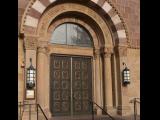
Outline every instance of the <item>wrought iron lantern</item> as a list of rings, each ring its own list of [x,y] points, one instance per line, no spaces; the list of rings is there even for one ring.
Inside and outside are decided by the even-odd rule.
[[[31,64],[29,68],[27,68],[27,76],[26,85],[27,89],[31,90],[32,89],[35,87],[36,71],[37,70],[33,67],[32,63],[32,59],[30,57],[30,64]]]
[[[125,65],[125,67],[122,73],[123,79],[123,84],[125,85],[130,84],[130,71],[127,67],[125,63],[123,61],[123,65]]]

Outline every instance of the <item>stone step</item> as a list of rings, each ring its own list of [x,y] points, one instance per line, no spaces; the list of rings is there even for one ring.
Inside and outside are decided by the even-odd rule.
[[[67,117],[69,116],[63,117],[53,117],[48,120],[92,120],[92,115],[88,115],[86,116],[78,116],[70,117],[71,116]],[[112,120],[112,119],[105,115],[97,116],[96,114],[94,117],[94,120]],[[115,118],[115,120],[125,120],[120,118],[119,118]]]

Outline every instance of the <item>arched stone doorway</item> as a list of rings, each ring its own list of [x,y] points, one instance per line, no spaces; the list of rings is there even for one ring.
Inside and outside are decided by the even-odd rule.
[[[93,59],[93,81],[92,79],[93,87],[93,100],[99,105],[107,110],[107,111],[112,113],[114,111],[114,104],[116,104],[115,107],[120,106],[121,108],[122,103],[121,82],[121,78],[119,81],[119,85],[116,81],[117,86],[113,85],[112,73],[114,68],[114,71],[119,71],[117,76],[121,77],[120,72],[121,67],[120,63],[124,58],[126,52],[127,42],[125,31],[119,24],[121,24],[119,17],[112,17],[112,25],[116,24],[118,26],[114,26],[114,30],[116,28],[121,30],[113,31],[112,27],[109,23],[105,17],[89,6],[82,4],[70,2],[61,2],[53,3],[47,7],[41,16],[38,21],[29,16],[30,15],[26,16],[26,21],[23,26],[26,38],[25,40],[26,54],[26,64],[28,64],[28,58],[33,57],[34,64],[37,68],[36,101],[45,109],[46,113],[51,114],[50,107],[50,73],[50,55],[54,53],[62,54],[66,54],[87,56],[91,56]],[[51,33],[57,26],[66,22],[70,22],[78,24],[82,26],[89,32],[93,39],[94,47],[92,48],[84,48],[72,46],[54,45],[49,42]],[[108,6],[108,2],[104,2],[101,6],[103,8],[103,12],[106,11],[108,12],[110,7]],[[38,2],[32,7],[41,12],[41,9],[35,6]],[[97,107],[97,114],[101,114],[101,110]],[[113,68],[112,67],[112,61],[116,61]],[[113,94],[113,87],[117,88],[116,89]],[[95,4],[94,1],[92,2],[93,6]],[[114,103],[113,98],[116,99]],[[120,57],[117,60],[116,57]],[[31,22],[31,20],[35,22]],[[119,89],[119,93],[117,92]]]

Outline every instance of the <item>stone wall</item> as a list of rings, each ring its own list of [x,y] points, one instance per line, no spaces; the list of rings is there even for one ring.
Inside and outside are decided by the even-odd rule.
[[[127,29],[128,27],[129,35],[132,49],[133,48],[139,48],[140,46],[140,0],[110,0],[115,6],[120,13],[126,23]]]
[[[126,63],[131,72],[131,84],[127,86],[129,87],[123,89],[124,94],[126,98],[126,102],[127,102],[134,97],[139,97],[140,95],[140,49],[133,49],[135,48],[139,48],[140,42],[140,0],[110,0],[114,5],[120,13],[126,23],[129,34],[131,44],[131,48],[129,50],[128,48],[127,57]],[[23,45],[23,41],[19,39],[18,42],[18,99],[19,101],[23,100],[24,94],[24,82],[23,69],[21,66],[24,60],[24,54]],[[20,28],[20,24],[22,16],[29,0],[18,0],[18,29]]]
[[[128,95],[127,95],[129,99],[129,100],[135,98],[133,97],[140,98],[140,50],[136,49],[129,49],[128,52],[127,58],[128,68],[130,68],[131,76],[131,84],[127,87],[129,87],[128,91]],[[138,106],[137,105],[138,110],[138,114],[140,114],[140,108],[139,104],[137,104]],[[134,104],[132,103],[131,103],[132,105]],[[133,106],[132,109],[133,111]]]

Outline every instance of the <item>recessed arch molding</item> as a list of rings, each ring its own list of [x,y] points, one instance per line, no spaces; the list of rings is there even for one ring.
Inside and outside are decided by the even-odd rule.
[[[20,32],[22,33],[26,33],[29,32],[34,34],[35,33],[36,33],[40,19],[43,14],[48,7],[60,0],[30,0],[30,1],[25,11],[22,19]],[[116,34],[117,38],[115,39],[119,39],[119,42],[126,43],[128,46],[130,43],[127,27],[126,29],[126,27],[125,23],[123,19],[118,11],[115,7],[110,0],[86,0],[85,2],[92,3],[90,4],[95,4],[95,5],[100,7],[106,14],[103,14],[109,16],[112,22],[116,29],[113,34]],[[67,1],[63,0],[61,1],[65,1],[65,2]]]

